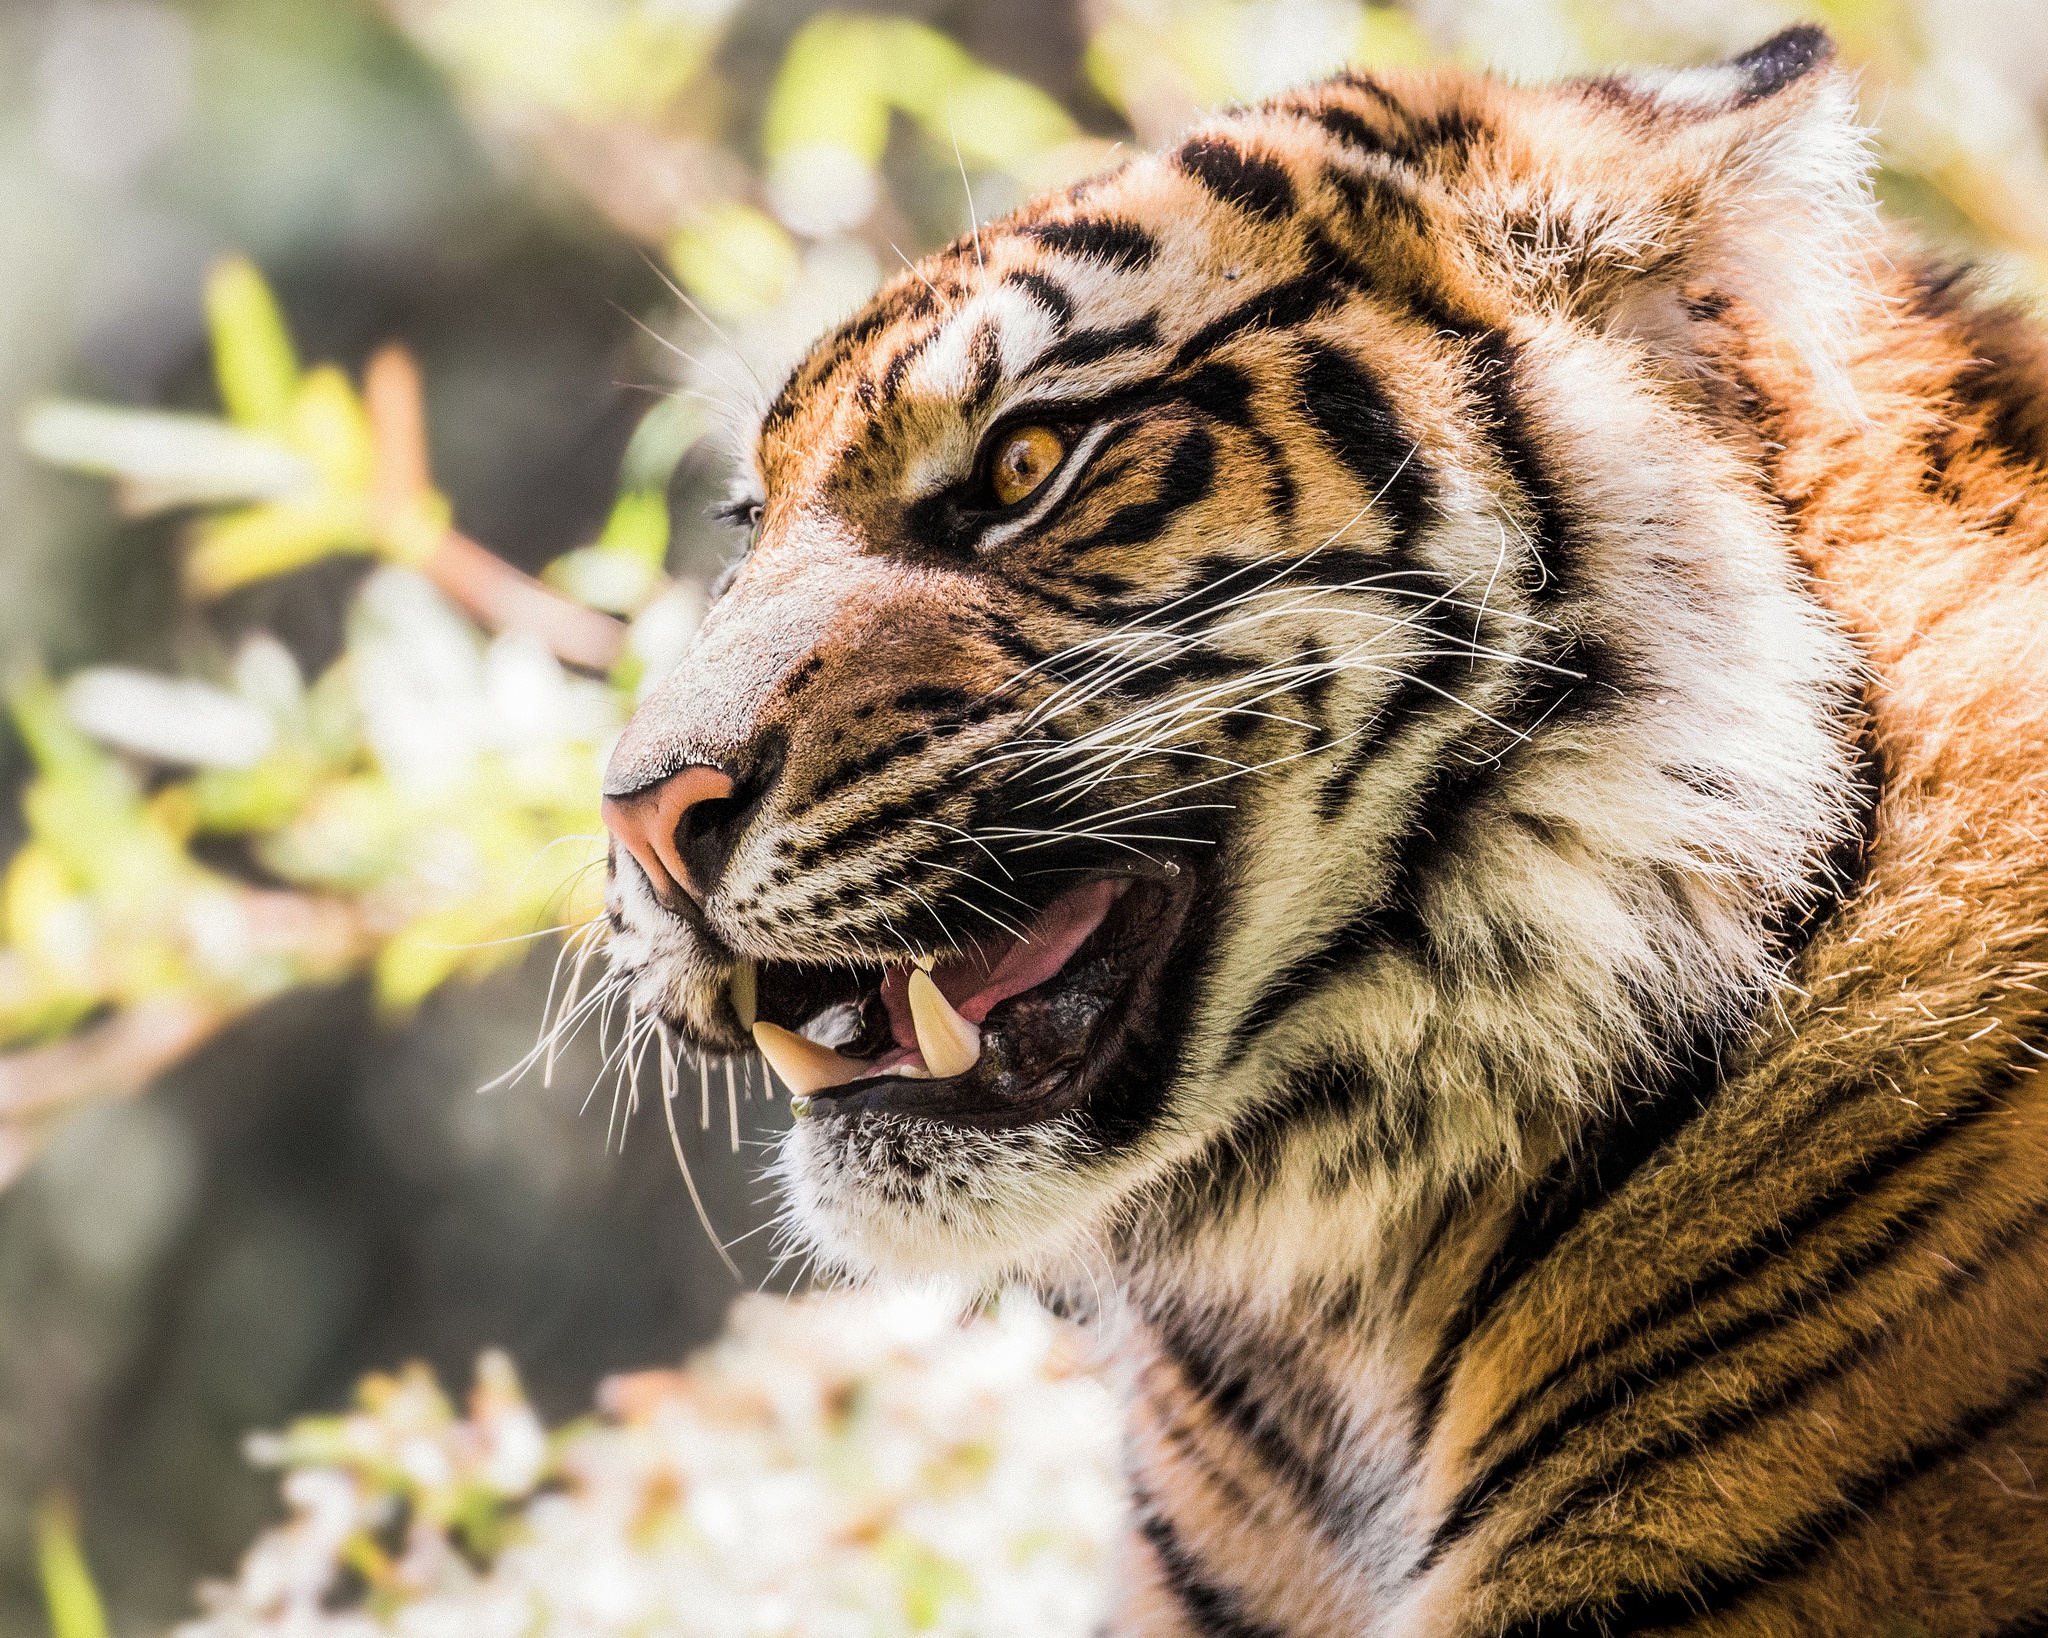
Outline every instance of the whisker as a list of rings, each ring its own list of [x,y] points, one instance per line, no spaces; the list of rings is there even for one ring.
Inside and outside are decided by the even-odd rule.
[[[662,1035],[664,1071],[663,1104],[665,1123],[673,1153],[684,1178],[694,1211],[707,1237],[736,1283],[743,1283],[743,1276],[713,1227],[682,1146],[674,1112],[677,1076],[665,1028]]]

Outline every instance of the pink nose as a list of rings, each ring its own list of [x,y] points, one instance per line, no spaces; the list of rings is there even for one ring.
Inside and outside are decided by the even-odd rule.
[[[658,900],[673,908],[680,891],[702,904],[708,884],[695,882],[683,858],[679,839],[690,811],[699,804],[728,798],[734,789],[731,777],[708,765],[691,765],[659,782],[624,796],[603,798],[601,811],[604,824],[641,866]]]

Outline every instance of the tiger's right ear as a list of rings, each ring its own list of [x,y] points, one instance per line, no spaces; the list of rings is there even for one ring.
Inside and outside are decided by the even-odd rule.
[[[1519,164],[1504,167],[1464,202],[1486,258],[1537,304],[1561,306],[1609,330],[1637,337],[1684,369],[1696,340],[1686,292],[1712,291],[1748,303],[1803,360],[1822,386],[1847,399],[1840,356],[1871,295],[1865,256],[1874,231],[1870,146],[1848,77],[1833,68],[1833,45],[1820,28],[1801,25],[1725,62],[1687,69],[1636,71],[1536,91],[1525,113]]]

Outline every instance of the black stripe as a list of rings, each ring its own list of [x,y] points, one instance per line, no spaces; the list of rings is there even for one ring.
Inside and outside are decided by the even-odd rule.
[[[1392,535],[1398,540],[1409,539],[1436,515],[1437,479],[1382,386],[1344,350],[1333,346],[1319,346],[1309,356],[1300,381],[1302,403],[1310,422],[1374,502],[1390,515]]]
[[[1175,445],[1160,478],[1158,494],[1151,500],[1124,504],[1115,511],[1100,529],[1072,548],[1076,553],[1100,548],[1141,546],[1157,538],[1181,511],[1206,499],[1213,485],[1215,469],[1215,439],[1204,427],[1196,426],[1183,433]]]
[[[1149,265],[1157,254],[1157,241],[1145,230],[1132,222],[1108,218],[1082,218],[1070,221],[1041,223],[1026,227],[1021,232],[1055,252],[1105,264],[1121,270],[1138,271]]]
[[[1305,115],[1344,145],[1366,153],[1376,154],[1384,151],[1385,145],[1380,132],[1366,122],[1362,116],[1335,103],[1325,102],[1302,109]]]
[[[976,326],[969,345],[969,356],[972,372],[971,383],[961,402],[961,413],[968,418],[976,415],[1001,385],[1001,357],[999,333],[993,321],[985,320]]]
[[[1428,878],[1455,847],[1484,788],[1502,777],[1502,767],[1476,756],[1467,762],[1440,759],[1416,794],[1415,803],[1393,845],[1385,870],[1386,880],[1372,906],[1348,920],[1270,979],[1232,1030],[1232,1052],[1240,1055],[1300,998],[1321,988],[1333,974],[1378,955],[1397,952],[1422,961],[1432,960],[1431,940],[1423,923],[1422,904]],[[1448,688],[1454,673],[1463,676],[1460,655],[1441,653],[1417,664],[1360,732],[1356,745],[1332,778],[1332,784],[1351,779],[1375,753],[1468,712]],[[1321,797],[1324,817],[1334,817],[1331,793],[1327,785]]]
[[[1184,1323],[1158,1319],[1153,1328],[1161,1348],[1173,1362],[1184,1384],[1272,1474],[1316,1511],[1322,1494],[1318,1460],[1298,1448],[1255,1386],[1309,1401],[1304,1419],[1310,1425],[1334,1432],[1343,1426],[1343,1406],[1329,1394],[1317,1394],[1303,1378],[1301,1339],[1275,1338],[1271,1351],[1245,1347],[1240,1339],[1228,1350],[1203,1346]]]
[[[1484,412],[1483,420],[1504,469],[1526,499],[1535,519],[1530,543],[1541,571],[1538,600],[1551,601],[1577,588],[1582,539],[1558,480],[1545,457],[1538,434],[1524,402],[1524,390],[1518,380],[1520,349],[1498,329],[1473,333],[1468,343],[1474,367],[1468,371],[1468,381]]]
[[[1155,316],[1149,314],[1113,329],[1091,329],[1074,332],[1041,354],[1030,367],[1030,373],[1053,369],[1085,366],[1122,352],[1147,349],[1156,346],[1159,340]]]
[[[1679,1073],[1642,1098],[1604,1133],[1589,1136],[1579,1150],[1560,1159],[1522,1196],[1495,1253],[1445,1327],[1418,1387],[1414,1443],[1418,1452],[1427,1446],[1464,1346],[1516,1288],[1584,1218],[1622,1189],[1671,1139],[1699,1116],[1718,1087],[1722,1072],[1717,1053],[1696,1050]]]
[[[1240,335],[1252,330],[1283,330],[1298,327],[1329,310],[1343,299],[1344,291],[1321,273],[1289,280],[1268,288],[1204,326],[1178,348],[1170,367],[1174,372],[1189,368]]]
[[[1246,371],[1227,363],[1212,361],[1202,365],[1173,388],[1174,396],[1203,413],[1234,427],[1244,428],[1253,425],[1251,402],[1255,385]]]
[[[1360,1494],[1349,1487],[1361,1475],[1340,1457],[1349,1421],[1344,1399],[1304,1358],[1313,1336],[1329,1334],[1332,1315],[1304,1315],[1291,1332],[1267,1333],[1248,1346],[1242,1326],[1226,1315],[1216,1326],[1222,1346],[1204,1346],[1181,1317],[1152,1316],[1153,1334],[1186,1386],[1285,1488],[1326,1535],[1337,1541],[1356,1539],[1389,1501],[1400,1479],[1389,1471],[1374,1490]],[[1315,1430],[1316,1448],[1303,1450],[1287,1427]]]
[[[1134,1496],[1141,1532],[1158,1559],[1165,1584],[1187,1615],[1192,1628],[1204,1638],[1287,1638],[1280,1630],[1244,1617],[1237,1594],[1206,1581],[1200,1565],[1150,1499],[1141,1492]]]
[[[1064,331],[1070,326],[1073,316],[1073,301],[1064,287],[1050,277],[1032,270],[1015,270],[1005,275],[1003,282],[1023,291],[1039,306],[1046,310],[1059,330]]]
[[[1767,1224],[1723,1263],[1703,1277],[1676,1284],[1660,1298],[1628,1313],[1599,1335],[1588,1338],[1557,1365],[1523,1390],[1495,1419],[1500,1428],[1512,1423],[1567,1377],[1596,1356],[1694,1312],[1750,1278],[1769,1261],[1788,1255],[1803,1237],[1822,1230],[1946,1140],[1951,1127],[1966,1124],[1986,1112],[1983,1102],[1954,1111],[1902,1142],[1861,1159],[1842,1179],[1782,1220]],[[1887,1251],[1893,1242],[1882,1234],[1857,1255],[1846,1255],[1842,1263],[1816,1272],[1831,1279],[1836,1272],[1859,1272],[1866,1261]],[[1511,1460],[1517,1470],[1528,1463],[1511,1450],[1467,1488],[1498,1490],[1506,1480],[1496,1477]],[[1924,1207],[1931,1210],[1939,1201],[1930,1199],[1897,1221],[1911,1227]]]
[[[1616,1589],[1601,1606],[1535,1614],[1510,1627],[1500,1638],[1556,1638],[1596,1631],[1603,1638],[1629,1638],[1669,1625],[1689,1624],[1735,1606],[1770,1581],[1779,1580],[1802,1569],[1846,1527],[1868,1518],[1870,1506],[1888,1494],[1962,1456],[2048,1392],[2048,1362],[2025,1374],[2004,1397],[1966,1417],[1845,1489],[1834,1505],[1809,1519],[1769,1554],[1739,1570],[1691,1577],[1676,1590],[1637,1588]]]
[[[1724,1355],[1774,1329],[1802,1322],[1805,1312],[1789,1307],[1813,1295],[1816,1282],[1829,1295],[1848,1283],[1870,1277],[1914,1248],[1916,1236],[1949,1202],[1939,1195],[1927,1197],[1896,1218],[1887,1221],[1868,1242],[1805,1275],[1806,1287],[1759,1308],[1736,1313],[1694,1335],[1676,1341],[1594,1389],[1553,1408],[1552,1415],[1467,1483],[1437,1531],[1423,1565],[1431,1564],[1481,1522],[1488,1506],[1526,1471],[1555,1454],[1573,1436],[1603,1416],[1632,1403],[1706,1357]],[[1791,1237],[1774,1232],[1749,1247],[1770,1246],[1768,1254],[1742,1259],[1748,1273],[1770,1256],[1783,1256],[1791,1249]],[[1618,1335],[1613,1330],[1579,1353],[1602,1352],[1642,1336],[1656,1320]],[[1710,1298],[1709,1292],[1688,1287],[1664,1304],[1669,1319]],[[1502,1426],[1537,1396],[1530,1390],[1496,1421]],[[1562,1367],[1545,1376],[1552,1384],[1566,1373]],[[1732,1268],[1723,1271],[1729,1284],[1741,1278]]]
[[[1185,143],[1173,154],[1173,162],[1220,200],[1268,221],[1278,221],[1294,213],[1297,203],[1293,182],[1285,165],[1269,157],[1250,153],[1225,138],[1200,136]]]
[[[1391,220],[1418,235],[1426,233],[1429,226],[1427,213],[1418,199],[1392,178],[1373,172],[1332,165],[1324,169],[1324,179],[1341,197],[1354,220],[1354,228],[1382,227]]]
[[[1176,1204],[1174,1221],[1212,1221],[1245,1206],[1280,1181],[1279,1164],[1291,1139],[1310,1122],[1355,1118],[1368,1105],[1361,1089],[1362,1072],[1348,1065],[1333,1062],[1306,1066],[1287,1075],[1273,1092],[1206,1139],[1198,1153],[1176,1167],[1169,1187]]]
[[[1356,725],[1348,748],[1323,779],[1316,796],[1318,817],[1328,825],[1348,814],[1358,778],[1395,743],[1402,741],[1418,724],[1439,722],[1466,714],[1453,684],[1469,673],[1463,657],[1452,650],[1438,650],[1421,659],[1405,662],[1392,690],[1366,723]],[[1318,955],[1316,964],[1323,964],[1326,957]]]
[[[899,394],[903,380],[916,360],[931,345],[937,334],[937,330],[928,330],[902,347],[885,368],[880,385],[881,395],[884,403],[893,403]]]
[[[1552,1522],[1566,1515],[1591,1489],[1617,1494],[1635,1486],[1644,1472],[1696,1452],[1729,1433],[1765,1422],[1824,1385],[1844,1377],[1895,1341],[1895,1322],[1921,1313],[1966,1281],[1979,1278],[1993,1261],[2011,1251],[2018,1242],[2031,1238],[2048,1215],[2048,1200],[2041,1200],[2000,1228],[1987,1245],[1961,1263],[1948,1261],[1932,1290],[1873,1323],[1866,1334],[1848,1337],[1828,1359],[1766,1384],[1756,1384],[1761,1395],[1725,1398],[1683,1426],[1664,1426],[1640,1447],[1574,1485],[1568,1494],[1553,1504],[1549,1516]]]

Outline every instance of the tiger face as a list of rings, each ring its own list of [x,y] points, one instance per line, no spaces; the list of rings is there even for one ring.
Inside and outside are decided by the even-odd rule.
[[[1242,1242],[1245,1219],[1351,1186],[1390,1206],[1551,1150],[1749,1012],[1775,972],[1775,940],[1846,824],[1851,653],[1805,592],[1712,366],[1720,338],[1766,330],[1825,371],[1835,267],[1863,209],[1861,142],[1818,34],[1798,32],[1720,68],[1523,90],[1469,75],[1349,76],[1205,123],[1176,148],[1036,202],[916,265],[816,347],[764,413],[739,508],[753,536],[686,657],[630,724],[607,771],[612,947],[636,1002],[704,1053],[763,1049],[803,1101],[779,1165],[812,1248],[843,1267],[1061,1279],[1147,1245],[1160,1258]]]

